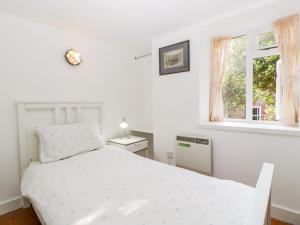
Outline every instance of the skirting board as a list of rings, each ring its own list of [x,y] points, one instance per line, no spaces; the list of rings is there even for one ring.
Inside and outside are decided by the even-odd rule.
[[[2,215],[16,210],[22,207],[22,198],[19,196],[2,202],[0,202],[0,215]]]
[[[271,217],[275,219],[297,225],[298,224],[300,224],[300,212],[298,211],[293,210],[280,206],[276,204],[272,204],[271,213]]]
[[[294,211],[280,206],[276,204],[272,204],[271,215],[273,218],[286,222],[293,224],[300,224],[300,212]],[[22,197],[19,196],[2,202],[0,202],[0,215],[2,215],[16,210],[20,208],[22,208]]]

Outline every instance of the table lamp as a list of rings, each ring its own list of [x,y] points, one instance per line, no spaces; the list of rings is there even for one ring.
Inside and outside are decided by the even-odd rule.
[[[126,133],[126,129],[128,126],[128,124],[125,117],[124,116],[120,124],[120,128],[124,129],[123,130],[123,137],[129,139],[129,137]]]

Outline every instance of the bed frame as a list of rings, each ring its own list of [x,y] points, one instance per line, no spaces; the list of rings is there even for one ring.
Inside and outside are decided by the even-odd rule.
[[[38,138],[35,129],[35,125],[46,124],[68,124],[83,121],[97,120],[99,122],[101,131],[103,135],[103,102],[25,102],[17,103],[19,130],[20,169],[22,174],[29,164],[33,161],[38,161]],[[247,214],[244,223],[241,225],[271,225],[270,213],[271,195],[271,186],[274,166],[268,163],[264,163],[258,179],[258,181],[254,191],[254,196],[252,204]],[[33,204],[32,204],[42,224],[45,225],[42,217]],[[23,199],[23,207],[28,207],[30,204],[29,200]]]
[[[42,124],[69,124],[84,121],[98,121],[101,134],[104,136],[104,126],[103,119],[104,109],[103,102],[21,102],[17,103],[18,125],[20,161],[20,168],[21,176],[30,163],[39,160],[38,147],[39,139],[35,127]],[[31,204],[35,211],[42,225],[46,225],[43,219],[33,203],[31,201]],[[30,206],[30,202],[27,198],[22,198],[22,206],[25,208]]]
[[[38,125],[51,124],[69,124],[78,122],[83,121],[98,121],[100,130],[103,136],[103,102],[23,102],[21,103],[17,103],[18,118],[19,130],[19,141],[20,159],[20,163],[21,175],[29,164],[33,161],[38,161],[39,157],[38,152],[38,145],[39,141],[35,127]]]

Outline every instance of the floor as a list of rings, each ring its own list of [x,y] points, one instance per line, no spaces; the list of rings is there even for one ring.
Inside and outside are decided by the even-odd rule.
[[[20,209],[8,214],[1,216],[0,217],[0,225],[41,225],[33,209],[30,207],[31,208],[24,209]],[[289,225],[291,224],[284,223],[276,220],[272,220],[272,225]]]
[[[40,225],[40,223],[32,207],[29,208],[25,209],[20,209],[15,211],[11,213],[6,214],[2,216],[0,216],[0,225]]]

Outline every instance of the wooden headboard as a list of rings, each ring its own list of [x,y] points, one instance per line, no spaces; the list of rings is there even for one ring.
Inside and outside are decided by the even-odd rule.
[[[31,161],[35,161],[39,159],[39,142],[37,133],[35,127],[38,125],[65,124],[69,124],[78,122],[83,121],[98,121],[100,130],[103,136],[103,102],[22,102],[17,104],[19,132],[19,142],[20,162],[21,176]]]

